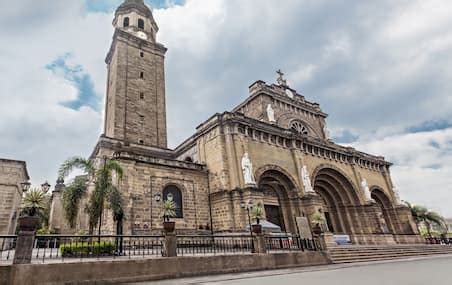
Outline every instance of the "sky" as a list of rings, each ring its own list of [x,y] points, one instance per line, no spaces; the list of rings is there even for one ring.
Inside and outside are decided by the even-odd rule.
[[[318,102],[328,115],[327,123],[335,142],[355,147],[363,151],[382,156],[393,163],[392,178],[403,199],[426,206],[452,218],[452,47],[452,2],[447,0],[279,0],[148,0],[160,29],[157,39],[168,48],[166,59],[166,84],[169,146],[174,147],[194,132],[195,127],[215,113],[230,110],[247,97],[249,85],[258,80],[275,83],[277,69],[284,70],[290,86],[311,101]],[[66,1],[44,0],[0,0],[0,37],[3,41],[0,48],[0,158],[26,160],[32,183],[39,185],[46,180],[55,185],[58,166],[67,158],[76,155],[89,156],[103,129],[103,108],[106,85],[106,67],[104,61],[111,42],[113,13],[122,0],[76,0]]]

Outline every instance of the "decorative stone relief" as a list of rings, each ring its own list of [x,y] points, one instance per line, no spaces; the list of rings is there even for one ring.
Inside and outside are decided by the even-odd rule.
[[[255,179],[253,173],[253,166],[248,154],[249,153],[244,153],[241,163],[242,169],[245,185],[256,185]]]
[[[274,114],[274,111],[271,104],[268,104],[266,109],[267,113],[268,121],[273,123],[276,122]]]

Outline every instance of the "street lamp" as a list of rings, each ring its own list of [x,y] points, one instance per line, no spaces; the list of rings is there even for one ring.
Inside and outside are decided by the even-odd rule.
[[[253,203],[251,199],[246,203],[242,201],[240,205],[242,209],[246,209],[248,217],[249,226],[251,239],[252,253],[256,252],[255,251],[254,246],[254,241],[252,229],[251,219],[250,214],[250,209],[251,211],[253,207]]]
[[[31,183],[27,181],[21,183],[22,189],[22,190],[24,193],[28,191],[30,189],[31,185]]]
[[[156,193],[154,196],[154,199],[158,204],[161,200],[161,194],[160,193]]]
[[[48,182],[49,181],[45,181],[42,185],[41,183],[41,188],[42,190],[45,194],[48,193],[49,190],[51,186]]]

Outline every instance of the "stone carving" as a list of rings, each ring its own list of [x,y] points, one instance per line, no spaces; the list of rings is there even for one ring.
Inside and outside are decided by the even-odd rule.
[[[304,165],[302,168],[302,178],[305,191],[305,193],[314,193],[314,191],[311,182],[310,178],[309,173],[306,166]]]
[[[267,107],[266,112],[267,110],[267,115],[269,122],[276,122],[274,114],[274,111],[271,104],[268,104]]]
[[[362,177],[361,186],[365,196],[366,202],[376,202],[374,201],[376,200],[372,199],[370,190],[366,179]]]
[[[245,185],[254,185],[256,184],[255,179],[253,173],[253,166],[248,154],[249,153],[244,153],[241,164],[242,168]]]

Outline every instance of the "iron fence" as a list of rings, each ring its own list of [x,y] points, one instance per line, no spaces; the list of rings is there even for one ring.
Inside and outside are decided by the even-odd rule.
[[[314,251],[321,250],[321,249],[318,243],[315,239],[304,239],[297,236],[265,236],[267,250],[271,252],[272,251],[306,251],[304,250]]]
[[[143,257],[161,256],[163,247],[164,236],[139,236],[93,235],[84,236],[66,235],[37,235],[34,242],[32,260],[45,262],[51,260],[61,260],[61,261],[78,259],[80,260],[87,259],[114,258],[112,259],[121,258]]]
[[[430,238],[426,238],[425,240],[426,244],[430,244],[447,245],[452,245],[452,238],[440,238],[432,237]]]
[[[177,236],[177,254],[182,256],[187,255],[198,255],[221,254],[236,254],[251,253],[253,248],[253,239],[248,235],[224,235],[204,236],[194,235],[190,236],[187,235],[183,236]]]
[[[115,235],[89,235],[85,236],[75,235],[36,235],[33,246],[32,259],[34,263],[79,261],[106,258],[114,259],[141,258],[153,258],[162,257],[165,237],[161,235],[119,236]],[[254,242],[250,235],[178,235],[176,238],[177,256],[202,255],[248,254],[253,252]],[[317,242],[312,239],[303,239],[297,236],[264,236],[267,252],[301,251],[310,250],[310,251],[321,250]],[[13,260],[18,236],[12,235],[0,236],[0,261],[9,262]]]
[[[1,235],[0,238],[0,261],[12,261],[14,257],[15,248],[16,246],[17,236],[13,235]]]

